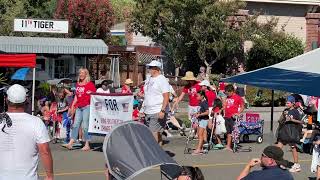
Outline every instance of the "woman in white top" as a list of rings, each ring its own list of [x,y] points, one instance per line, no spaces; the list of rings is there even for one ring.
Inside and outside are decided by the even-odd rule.
[[[113,82],[112,80],[105,80],[103,81],[102,81],[100,89],[99,87],[96,92],[99,93],[108,93],[109,95],[110,91],[109,86],[107,86]]]

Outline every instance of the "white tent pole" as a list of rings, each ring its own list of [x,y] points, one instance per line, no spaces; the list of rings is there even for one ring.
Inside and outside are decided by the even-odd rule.
[[[34,67],[33,69],[33,77],[32,92],[32,115],[34,115],[34,114],[35,106],[34,108],[35,100],[35,76],[36,72],[35,74],[36,69]]]

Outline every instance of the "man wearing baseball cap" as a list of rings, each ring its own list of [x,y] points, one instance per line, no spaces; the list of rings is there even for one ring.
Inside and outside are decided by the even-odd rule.
[[[26,91],[23,86],[16,84],[10,87],[7,91],[8,114],[1,114],[1,120],[5,117],[5,121],[1,121],[0,122],[1,131],[0,132],[0,179],[16,180],[20,179],[31,180],[38,180],[39,178],[37,173],[38,169],[39,154],[46,172],[46,176],[45,180],[49,180],[53,179],[53,164],[52,157],[48,142],[50,141],[46,127],[40,118],[27,114],[24,110],[26,98]]]
[[[286,167],[288,163],[288,161],[283,159],[283,155],[284,155],[283,151],[278,147],[274,146],[269,146],[264,149],[260,159],[258,158],[252,159],[245,167],[238,177],[237,180],[258,180],[256,179],[263,180],[275,180],[279,179],[284,180],[293,180],[293,176],[291,175],[289,171],[281,167]],[[261,170],[250,172],[251,168],[258,165],[262,166],[262,170]]]
[[[169,103],[169,95],[170,87],[168,82],[164,76],[161,73],[162,64],[158,61],[153,60],[151,63],[147,64],[148,69],[151,76],[145,81],[144,90],[144,110],[146,123],[149,128],[152,132],[157,142],[162,146],[162,137],[160,132],[163,132],[165,123],[165,117],[166,109]]]

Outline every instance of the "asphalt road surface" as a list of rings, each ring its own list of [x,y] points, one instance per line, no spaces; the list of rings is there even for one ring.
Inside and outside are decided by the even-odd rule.
[[[169,139],[164,148],[180,165],[191,165],[200,167],[206,179],[229,180],[235,179],[245,165],[251,158],[260,157],[263,149],[272,142],[274,142],[271,135],[265,134],[264,142],[261,145],[254,142],[245,144],[241,144],[246,147],[251,146],[253,151],[251,152],[244,152],[234,153],[223,150],[209,151],[209,154],[203,155],[193,156],[189,154],[184,154],[185,137],[175,136]],[[53,154],[55,177],[56,180],[97,180],[104,179],[104,162],[105,162],[103,153],[99,151],[82,152],[81,150],[75,150],[69,151],[57,144],[51,144],[51,149]],[[302,168],[301,172],[293,174],[295,179],[304,180],[315,176],[310,171],[311,155],[305,154],[299,154],[299,157]],[[159,169],[152,169],[135,178],[141,180],[153,180],[160,179],[160,174]],[[93,142],[95,147],[101,145],[103,141],[103,137],[96,137]],[[284,150],[286,159],[292,160],[292,155],[287,146]],[[44,178],[44,168],[40,165],[39,170],[40,176]],[[255,136],[251,136],[252,140],[254,140]],[[195,140],[193,143],[197,143]]]

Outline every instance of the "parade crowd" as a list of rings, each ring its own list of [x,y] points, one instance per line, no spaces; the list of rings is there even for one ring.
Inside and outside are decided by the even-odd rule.
[[[169,124],[177,128],[182,136],[186,135],[189,130],[194,132],[194,137],[198,142],[191,155],[205,155],[205,147],[209,144],[211,133],[215,137],[214,148],[233,152],[232,134],[236,121],[243,113],[247,106],[246,95],[246,86],[241,84],[228,84],[221,81],[216,85],[210,81],[205,68],[201,67],[197,77],[191,71],[187,71],[182,79],[188,83],[179,92],[170,85],[169,80],[163,75],[161,62],[153,61],[147,65],[148,73],[146,80],[139,86],[133,89],[134,82],[130,79],[126,80],[119,91],[111,87],[112,81],[102,78],[97,86],[91,81],[89,70],[81,68],[74,88],[65,83],[51,87],[49,96],[39,99],[37,117],[25,113],[25,103],[27,96],[25,88],[17,84],[10,87],[7,91],[8,112],[1,115],[0,123],[4,124],[0,137],[0,180],[15,179],[38,179],[37,169],[39,154],[45,168],[47,180],[53,179],[53,169],[51,152],[48,144],[51,140],[55,143],[63,141],[62,146],[70,150],[82,145],[82,151],[90,151],[91,136],[88,132],[90,107],[90,94],[95,93],[106,94],[113,93],[134,94],[132,119],[149,127],[159,145],[163,145],[162,135],[172,136],[168,129]],[[298,95],[289,95],[286,99],[286,107],[279,119],[279,125],[274,146],[269,146],[265,148],[260,158],[252,159],[240,174],[238,179],[294,179],[290,173],[301,172],[298,156],[299,147],[307,141],[313,145],[312,171],[317,173],[317,178],[320,178],[320,160],[319,156],[320,148],[320,140],[314,127],[317,120],[313,113],[317,111],[318,98],[309,96],[306,104]],[[188,116],[191,126],[188,128],[174,117],[179,108],[179,103],[186,98],[188,102]],[[186,168],[178,179],[204,179],[200,169],[193,167]],[[281,149],[287,145],[292,149],[293,161],[287,161],[283,159],[284,153]],[[245,73],[243,64],[239,64],[236,71],[240,74]],[[251,168],[260,164],[263,170],[250,172]]]

